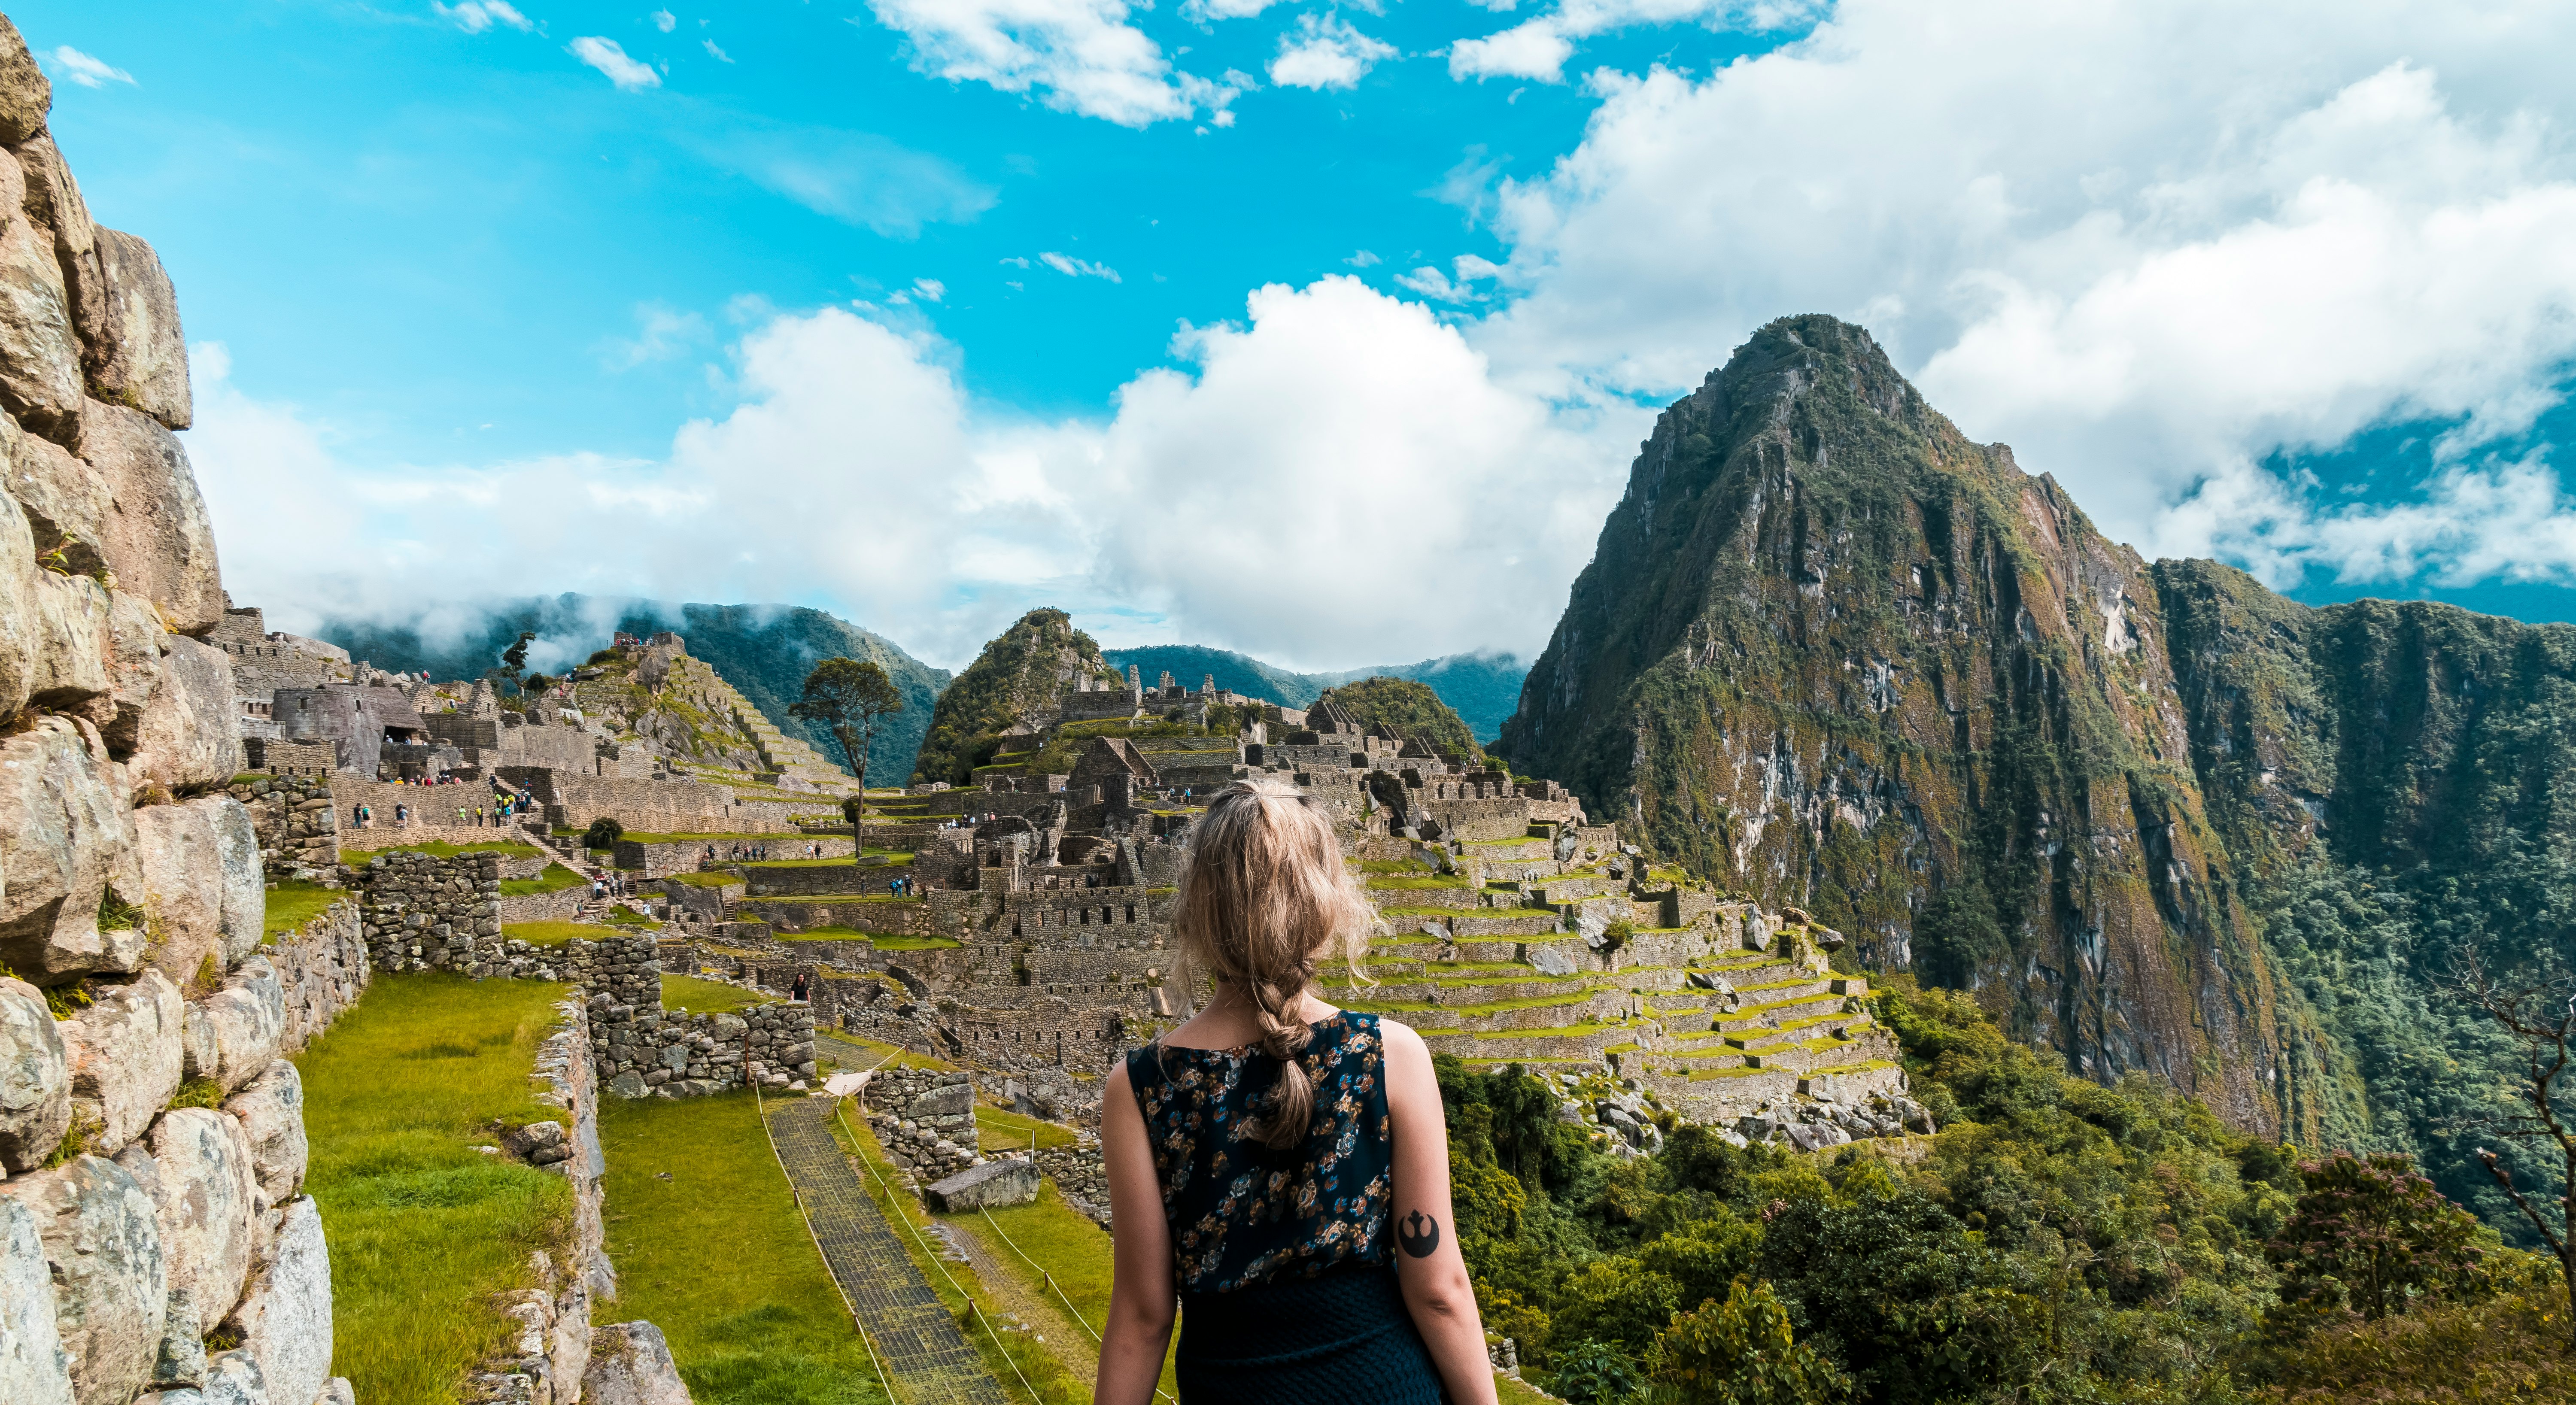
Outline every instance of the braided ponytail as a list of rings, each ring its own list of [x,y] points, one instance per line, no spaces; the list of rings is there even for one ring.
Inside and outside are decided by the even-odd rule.
[[[1174,928],[1185,961],[1219,986],[1240,992],[1252,1008],[1262,1050],[1282,1064],[1262,1116],[1243,1130],[1274,1150],[1296,1146],[1310,1134],[1314,1088],[1300,1057],[1311,1040],[1311,1029],[1299,1016],[1319,961],[1329,951],[1337,951],[1356,973],[1355,943],[1366,932],[1371,912],[1342,864],[1339,844],[1320,803],[1273,781],[1246,781],[1227,786],[1193,830],[1190,860],[1175,907]]]

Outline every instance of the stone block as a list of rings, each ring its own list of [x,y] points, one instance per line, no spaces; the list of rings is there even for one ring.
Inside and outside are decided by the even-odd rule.
[[[73,323],[71,298],[54,246],[52,231],[38,226],[26,213],[26,177],[15,159],[0,162],[0,405],[27,427],[70,447],[78,447],[82,431],[83,379],[79,338]]]
[[[153,1192],[173,1305],[172,1320],[187,1317],[197,1337],[229,1315],[241,1296],[253,1262],[256,1186],[249,1143],[237,1121],[211,1109],[185,1108],[167,1111],[151,1130],[150,1147],[158,1173]]]
[[[582,1397],[587,1405],[691,1405],[692,1398],[679,1373],[662,1331],[650,1321],[598,1325],[593,1331],[588,1368],[581,1380]]]
[[[223,1110],[238,1120],[252,1152],[252,1171],[271,1204],[281,1204],[300,1192],[310,1154],[302,1116],[304,1100],[299,1073],[291,1062],[280,1059],[223,1104]]]
[[[927,1186],[925,1197],[933,1210],[950,1213],[1029,1203],[1036,1198],[1041,1177],[1033,1162],[1012,1158],[1001,1158],[972,1167]]]
[[[0,1172],[19,1175],[38,1168],[60,1143],[71,1118],[71,1078],[67,1052],[42,992],[20,981],[0,977]]]
[[[56,1316],[55,1293],[35,1213],[12,1197],[0,1194],[0,1399],[15,1405],[73,1405],[68,1356],[62,1348]]]
[[[261,895],[256,838],[250,831],[247,811],[227,794],[141,808],[133,813],[142,891],[132,897],[151,914],[149,964],[185,986],[209,966],[219,974],[229,963],[229,953],[246,939],[255,949],[260,922],[245,911]]]
[[[27,515],[11,493],[0,491],[0,716],[15,716],[29,700],[37,671],[43,664],[40,654],[42,635],[38,619],[38,577],[43,573],[36,564],[36,548]],[[0,486],[5,486],[5,474],[0,474]]]
[[[110,760],[95,730],[70,718],[46,717],[24,732],[0,741],[0,963],[43,985],[85,974],[135,971],[143,965],[147,935],[142,925],[102,930],[98,921],[102,896],[112,885],[129,901],[138,901],[141,888],[134,852],[135,834],[124,770]]]
[[[184,1011],[181,1037],[183,1080],[213,1078],[219,1066],[220,1051],[214,1026],[201,1004],[191,1002]]]
[[[65,575],[41,569],[35,573],[30,594],[35,650],[29,675],[28,702],[61,711],[80,710],[99,719],[113,715],[103,709],[93,710],[82,706],[109,693],[113,684],[109,666],[112,632],[110,594],[99,582],[85,575]]]
[[[150,1382],[163,1340],[168,1294],[166,1268],[153,1199],[133,1175],[107,1158],[84,1155],[61,1167],[0,1183],[0,1191],[30,1212],[43,1245],[61,1343],[71,1359],[70,1384],[77,1405],[123,1405]]]
[[[318,1208],[308,1196],[286,1206],[282,1224],[252,1284],[231,1320],[241,1332],[243,1349],[258,1361],[271,1400],[312,1402],[320,1395],[331,1375],[333,1316],[328,1252]]]
[[[127,761],[134,784],[155,783],[175,790],[200,789],[221,783],[239,768],[239,735],[230,658],[219,649],[182,635],[162,635],[158,642],[162,652],[150,690],[137,705],[119,696],[117,728],[131,724],[131,732],[108,737],[113,747],[121,735],[130,736],[131,748]]]
[[[275,1398],[267,1391],[265,1374],[254,1353],[242,1348],[217,1354],[209,1358],[203,1384],[198,1389],[203,1405],[275,1405]]]
[[[115,509],[97,541],[119,589],[150,599],[179,634],[201,634],[221,621],[225,607],[211,523],[183,449],[167,428],[141,411],[91,400],[82,409],[86,457],[110,491]]]
[[[241,1088],[270,1070],[282,1050],[287,1020],[285,991],[266,957],[255,956],[244,962],[226,982],[225,988],[200,1003],[214,1034],[217,1058],[212,1076],[229,1092]]]
[[[129,985],[101,990],[93,1004],[58,1024],[72,1071],[75,1118],[86,1116],[97,1122],[90,1149],[109,1154],[139,1137],[176,1092],[182,1079],[184,1000],[178,986],[156,970],[148,970]]]
[[[27,516],[35,551],[39,556],[60,552],[69,571],[89,576],[108,569],[107,539],[117,508],[113,488],[99,470],[57,443],[23,429],[15,418],[0,414],[0,454],[7,460],[6,485]]]
[[[132,406],[173,430],[188,428],[193,418],[186,349],[174,289],[157,254],[144,239],[100,226],[95,231],[97,265],[102,279],[101,320],[80,329],[86,342],[88,381],[98,400]]]

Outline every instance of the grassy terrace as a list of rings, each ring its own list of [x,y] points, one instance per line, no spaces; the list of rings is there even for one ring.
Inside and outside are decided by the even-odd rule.
[[[324,1038],[296,1060],[304,1080],[311,1159],[307,1185],[328,1224],[334,1297],[334,1366],[371,1405],[431,1405],[460,1398],[467,1368],[503,1346],[515,1326],[498,1312],[492,1295],[525,1285],[529,1255],[568,1229],[570,1189],[560,1177],[476,1150],[495,1119],[524,1123],[560,1115],[529,1100],[529,1073],[567,987],[524,981],[475,982],[445,974],[383,975]]]
[[[1471,880],[1460,876],[1421,874],[1371,875],[1366,886],[1373,890],[1405,890],[1468,889],[1474,886]]]
[[[735,985],[667,972],[661,976],[662,1006],[667,1011],[684,1010],[700,1014],[735,1013],[759,1004],[772,1003],[777,999]]]
[[[746,886],[745,880],[733,874],[720,872],[690,872],[666,876],[669,881],[674,881],[688,886],[715,889]]]
[[[532,946],[560,947],[575,939],[595,941],[619,933],[600,924],[564,921],[535,922],[503,924],[501,933],[505,938],[523,941]]]
[[[1079,1140],[1073,1130],[1056,1123],[1023,1115],[1012,1111],[978,1104],[975,1111],[980,1143],[987,1155],[999,1150],[1030,1147],[1033,1137],[1039,1149],[1071,1147]]]
[[[663,1328],[692,1395],[702,1405],[860,1405],[884,1400],[864,1347],[810,1238],[759,1121],[753,1097],[738,1093],[690,1100],[603,1100],[598,1124],[607,1161],[608,1249],[621,1279],[615,1318],[651,1320]]]
[[[376,855],[395,852],[416,852],[438,857],[452,857],[467,853],[495,853],[510,857],[538,857],[543,851],[533,845],[515,841],[478,841],[460,845],[441,841],[395,844],[381,849],[342,849],[338,859],[343,865],[362,868]]]
[[[273,938],[295,930],[317,917],[338,901],[355,898],[349,891],[299,883],[280,883],[266,890],[264,928],[266,937]]]
[[[784,941],[867,941],[879,950],[897,951],[951,949],[960,947],[964,943],[949,938],[877,933],[841,926],[826,926],[807,929],[799,933],[777,933],[778,939]]]
[[[502,896],[522,896],[557,892],[583,885],[586,880],[571,870],[559,864],[550,863],[538,877],[529,879],[502,879],[498,889]]]

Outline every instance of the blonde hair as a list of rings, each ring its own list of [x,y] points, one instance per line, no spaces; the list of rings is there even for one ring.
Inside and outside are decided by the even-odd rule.
[[[1277,781],[1238,781],[1221,791],[1192,830],[1189,865],[1181,881],[1172,925],[1185,961],[1220,986],[1239,990],[1252,1004],[1262,1050],[1283,1063],[1265,1115],[1245,1131],[1276,1150],[1293,1146],[1304,1139],[1313,1111],[1314,1091],[1299,1057],[1312,1033],[1297,1015],[1322,957],[1336,951],[1357,975],[1355,951],[1374,915],[1343,864],[1340,847],[1323,803]]]

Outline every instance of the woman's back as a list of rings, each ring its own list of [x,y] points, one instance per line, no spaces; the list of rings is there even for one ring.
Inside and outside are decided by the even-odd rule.
[[[1393,1177],[1383,1042],[1375,1016],[1338,1012],[1315,1024],[1301,1059],[1316,1095],[1307,1134],[1298,1144],[1277,1150],[1243,1131],[1257,1119],[1276,1079],[1277,1062],[1253,1046],[1211,1050],[1152,1044],[1128,1056],[1128,1079],[1146,1126],[1173,1249],[1176,1287],[1185,1297],[1316,1275],[1340,1263],[1386,1266]]]

